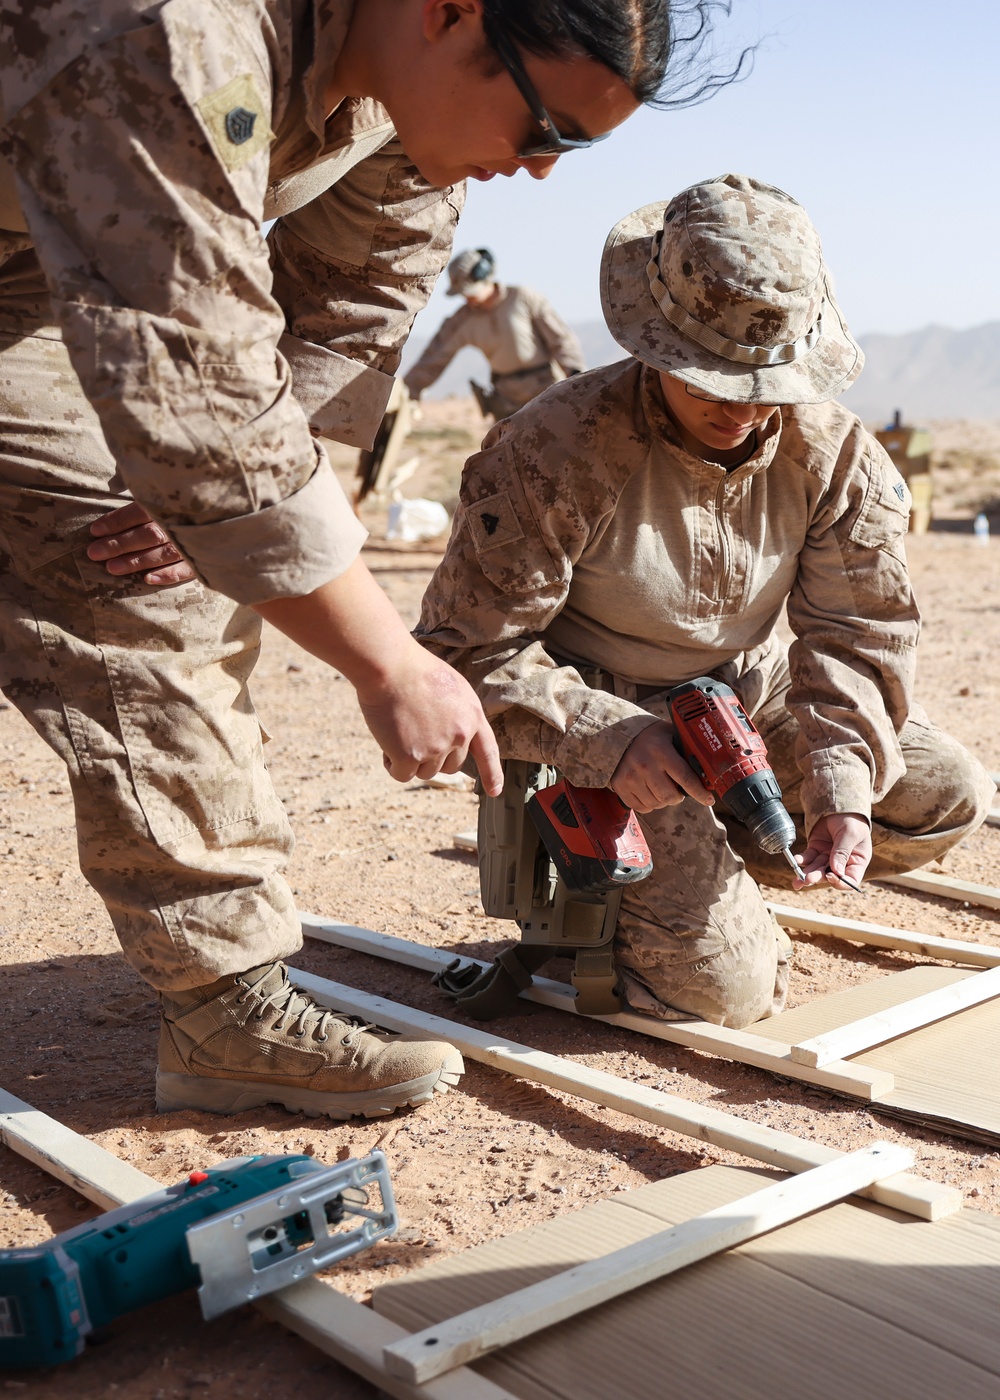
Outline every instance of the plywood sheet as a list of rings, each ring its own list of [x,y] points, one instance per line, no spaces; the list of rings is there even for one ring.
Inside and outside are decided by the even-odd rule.
[[[1000,1220],[969,1211],[931,1225],[869,1204],[853,1203],[835,1206],[550,1329],[476,1364],[475,1368],[524,1400],[605,1400],[624,1394],[632,1400],[660,1400],[671,1394],[696,1394],[704,1400],[772,1400],[785,1396],[810,1400],[936,1400],[948,1393],[972,1400],[1000,1395],[1000,1334],[994,1323],[1000,1303]],[[779,1174],[714,1166],[660,1182],[436,1263],[375,1291],[375,1310],[413,1331],[751,1192]]]
[[[872,1101],[872,1106],[898,1116],[948,1129],[991,1144],[1000,1143],[1000,1076],[996,1075],[1000,1059],[1000,999],[958,1013],[851,1057],[856,1062],[894,1074],[895,1090]],[[828,996],[761,1022],[749,1030],[794,1044],[978,973],[974,971],[937,965],[911,968],[837,994]]]

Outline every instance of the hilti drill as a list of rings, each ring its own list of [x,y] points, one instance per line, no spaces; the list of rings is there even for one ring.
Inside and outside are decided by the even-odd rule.
[[[782,854],[799,879],[804,873],[790,851],[796,836],[795,825],[783,804],[781,790],[769,765],[765,744],[734,691],[724,683],[709,677],[701,677],[673,688],[668,695],[676,734],[675,745],[706,786],[721,802],[727,811],[747,828],[765,854]]]

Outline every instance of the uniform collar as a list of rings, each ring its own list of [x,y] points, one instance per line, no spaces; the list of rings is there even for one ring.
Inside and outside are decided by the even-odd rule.
[[[687,469],[700,475],[711,475],[735,479],[766,468],[774,458],[778,449],[782,427],[782,416],[780,408],[759,433],[756,449],[746,461],[728,471],[720,465],[695,456],[682,444],[679,433],[664,403],[657,370],[644,364],[641,371],[640,390],[643,412],[653,438],[665,442]]]

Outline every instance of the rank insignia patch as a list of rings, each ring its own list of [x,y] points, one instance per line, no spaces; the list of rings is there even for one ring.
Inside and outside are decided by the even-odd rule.
[[[481,553],[512,544],[525,538],[508,492],[503,491],[466,505],[470,529],[477,552]]]
[[[235,107],[225,116],[225,127],[227,135],[233,144],[242,145],[251,139],[258,114],[241,107]]]
[[[269,145],[274,138],[265,114],[267,110],[249,73],[232,80],[216,92],[200,99],[196,105],[207,127],[217,155],[230,172],[239,169]]]

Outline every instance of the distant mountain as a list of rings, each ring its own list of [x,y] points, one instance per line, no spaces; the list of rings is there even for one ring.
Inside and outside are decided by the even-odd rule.
[[[859,339],[866,356],[866,367],[856,384],[843,397],[843,402],[865,420],[890,420],[893,410],[900,407],[906,421],[915,422],[933,418],[1000,417],[1000,322],[993,322],[960,332],[936,325],[901,335],[870,335]]]
[[[913,422],[939,418],[1000,418],[1000,321],[961,331],[935,326],[899,335],[872,335],[860,338],[867,362],[859,381],[843,397],[843,402],[867,422],[888,422],[896,408],[902,409],[905,420]],[[478,351],[463,351],[429,392],[429,397],[466,396],[470,377],[486,384],[489,370]],[[573,326],[582,343],[588,365],[594,367],[622,358],[624,354],[600,320]],[[427,340],[409,343],[403,356],[403,370],[418,357]]]

